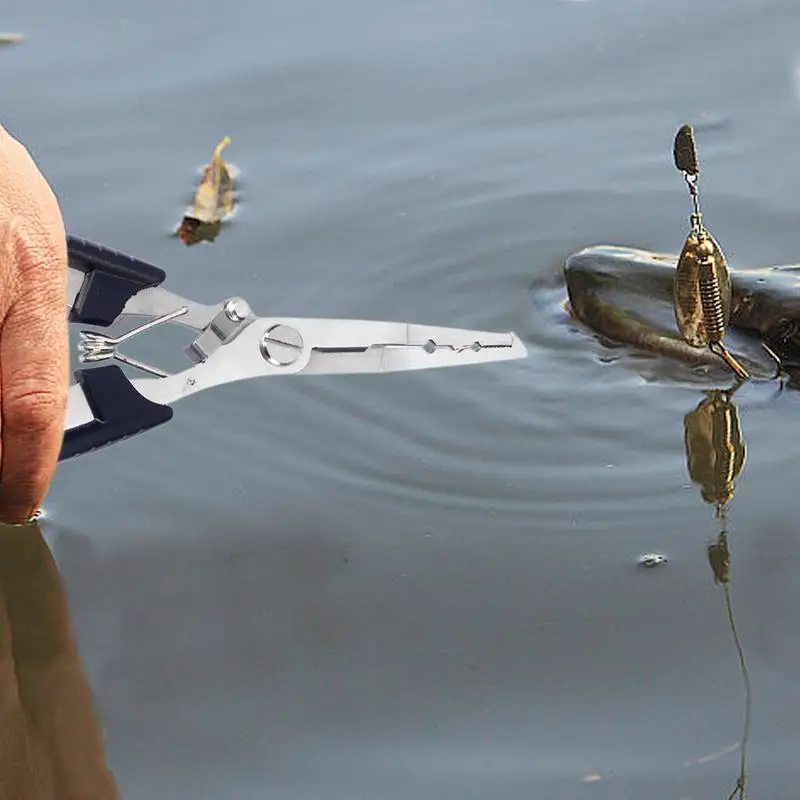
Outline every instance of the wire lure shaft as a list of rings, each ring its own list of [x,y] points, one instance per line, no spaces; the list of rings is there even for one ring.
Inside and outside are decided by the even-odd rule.
[[[741,380],[749,379],[749,374],[728,351],[723,341],[730,318],[731,300],[731,289],[728,265],[719,245],[703,223],[698,191],[699,164],[696,151],[693,128],[684,124],[677,133],[674,141],[673,154],[676,168],[684,174],[693,204],[693,211],[690,217],[690,230],[678,260],[673,295],[676,323],[683,338],[690,345],[699,348],[707,347],[722,359]]]

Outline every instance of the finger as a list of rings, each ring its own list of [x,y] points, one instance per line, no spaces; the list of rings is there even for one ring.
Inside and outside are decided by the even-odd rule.
[[[14,237],[16,241],[14,260],[23,277],[16,298],[5,319],[0,337],[0,413],[2,417],[0,452],[0,521],[23,522],[40,506],[54,474],[62,441],[69,376],[68,328],[65,309],[67,272],[66,239],[59,217],[51,217],[33,230],[27,225],[24,233]]]
[[[0,130],[0,186],[2,190],[0,197],[0,208],[9,215],[4,221],[15,219],[19,225],[26,229],[42,228],[42,222],[48,228],[52,227],[51,222],[60,221],[60,210],[51,188],[29,151],[22,143]]]

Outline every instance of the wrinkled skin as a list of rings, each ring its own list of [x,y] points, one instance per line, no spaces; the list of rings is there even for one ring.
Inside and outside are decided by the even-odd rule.
[[[581,321],[606,339],[695,365],[721,366],[721,360],[706,348],[694,348],[682,340],[677,330],[672,310],[672,287],[677,257],[624,247],[596,246],[581,251],[568,258],[564,268],[571,311]],[[738,332],[758,343],[765,342],[778,356],[784,371],[794,378],[800,374],[800,267],[789,265],[749,269],[731,269],[732,304],[729,330]],[[753,348],[742,357],[746,367],[763,377],[776,374],[776,364],[763,349]]]
[[[62,438],[69,378],[68,326],[65,310],[67,279],[66,235],[58,203],[50,187],[24,146],[0,126],[0,522],[26,521],[42,502],[55,471]]]

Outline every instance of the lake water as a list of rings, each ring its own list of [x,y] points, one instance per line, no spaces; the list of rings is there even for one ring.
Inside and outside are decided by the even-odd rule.
[[[720,525],[687,474],[683,421],[708,388],[653,360],[620,357],[568,323],[560,308],[561,264],[575,250],[603,242],[677,253],[686,234],[689,200],[671,157],[672,136],[687,121],[698,131],[705,217],[735,267],[800,261],[800,8],[795,0],[587,0],[439,0],[164,2],[6,0],[0,28],[26,33],[26,42],[0,50],[2,123],[27,144],[57,192],[69,231],[162,265],[172,290],[206,303],[241,294],[259,314],[390,319],[517,332],[530,348],[527,360],[457,370],[253,381],[206,392],[180,404],[169,426],[59,467],[43,527],[67,591],[69,615],[105,738],[108,763],[125,798],[433,799],[498,798],[695,800],[728,797],[739,775],[745,706],[744,685],[721,585],[715,584],[705,553]],[[800,543],[795,502],[800,469],[799,394],[757,382],[736,393],[748,457],[728,510],[733,610],[752,685],[747,769],[750,797],[786,799],[800,776]],[[225,155],[241,171],[239,213],[214,244],[187,248],[171,235],[215,144],[226,133],[233,141]],[[175,357],[173,337],[152,337],[147,355],[166,364]],[[636,563],[647,552],[664,553],[668,563],[649,571]]]

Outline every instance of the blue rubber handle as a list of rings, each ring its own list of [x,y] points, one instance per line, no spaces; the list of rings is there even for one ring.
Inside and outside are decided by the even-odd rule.
[[[109,326],[119,316],[128,300],[142,289],[160,285],[167,277],[163,270],[148,263],[81,238],[68,235],[67,240],[69,266],[86,274],[81,288],[70,311],[70,321],[105,327]]]
[[[139,394],[120,368],[114,364],[97,368],[78,371],[73,373],[84,394],[94,417],[94,421],[65,432],[59,461],[66,460],[128,438],[165,423],[173,418],[173,410],[170,406],[154,403]]]

